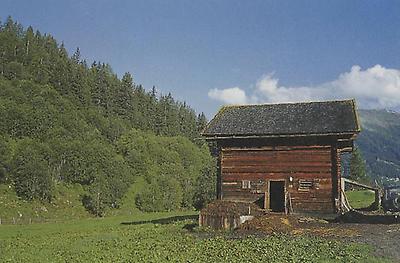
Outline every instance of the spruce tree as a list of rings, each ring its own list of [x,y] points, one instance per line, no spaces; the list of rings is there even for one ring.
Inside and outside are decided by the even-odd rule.
[[[350,161],[350,174],[349,178],[352,180],[359,182],[368,183],[371,181],[370,177],[367,175],[365,162],[362,156],[361,151],[357,148],[356,147],[352,153],[352,155]]]
[[[204,113],[203,112],[201,113],[197,116],[196,125],[197,123],[197,129],[198,133],[201,133],[203,131],[207,124],[207,119]]]

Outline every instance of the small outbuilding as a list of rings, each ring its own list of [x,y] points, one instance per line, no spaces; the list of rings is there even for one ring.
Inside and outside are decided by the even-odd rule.
[[[267,211],[287,213],[309,213],[332,214],[340,212],[344,209],[345,200],[341,177],[340,156],[342,152],[351,152],[353,148],[353,142],[360,130],[354,99],[337,101],[231,106],[224,106],[209,123],[202,134],[209,141],[215,142],[218,158],[217,199],[231,201],[255,203]]]

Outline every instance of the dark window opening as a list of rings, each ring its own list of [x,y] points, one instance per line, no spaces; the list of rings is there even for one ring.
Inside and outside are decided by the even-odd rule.
[[[285,182],[283,181],[270,181],[270,208],[272,212],[285,212]]]

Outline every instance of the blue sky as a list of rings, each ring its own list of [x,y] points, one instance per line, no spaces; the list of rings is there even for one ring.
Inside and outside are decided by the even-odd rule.
[[[0,17],[3,21],[9,15],[25,26],[31,25],[42,32],[52,34],[72,52],[79,46],[82,54],[89,61],[98,60],[109,63],[120,76],[127,71],[133,74],[136,82],[150,88],[154,85],[163,93],[171,92],[173,96],[190,104],[199,112],[204,111],[210,118],[223,103],[256,103],[355,97],[363,108],[400,108],[400,1],[237,1],[233,0],[197,1],[184,0],[180,1],[107,1],[103,0],[89,1],[62,1],[48,0],[36,1],[0,0]]]

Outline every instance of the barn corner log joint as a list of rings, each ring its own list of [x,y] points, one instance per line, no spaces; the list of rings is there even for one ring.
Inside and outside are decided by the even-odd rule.
[[[337,101],[231,106],[224,106],[209,123],[202,134],[207,140],[216,142],[218,150],[218,165],[217,198],[223,200],[257,203],[263,208],[271,212],[328,213],[337,213],[343,211],[344,199],[341,178],[340,156],[341,152],[351,152],[353,148],[353,142],[360,130],[354,99]]]

